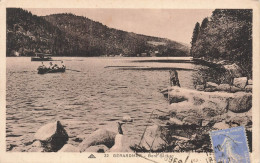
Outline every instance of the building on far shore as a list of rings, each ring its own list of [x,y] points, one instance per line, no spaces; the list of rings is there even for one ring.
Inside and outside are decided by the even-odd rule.
[[[22,55],[17,51],[13,50],[12,50],[11,55],[12,56],[16,56],[17,57]]]

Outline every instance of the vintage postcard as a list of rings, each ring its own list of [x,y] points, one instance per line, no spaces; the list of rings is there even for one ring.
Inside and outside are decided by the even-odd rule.
[[[259,72],[259,19],[259,2],[247,0],[241,1],[115,1],[68,1],[0,0],[1,13],[0,42],[1,62],[0,66],[1,86],[0,162],[56,162],[141,162],[186,163],[202,162],[209,163],[250,163],[259,162]]]

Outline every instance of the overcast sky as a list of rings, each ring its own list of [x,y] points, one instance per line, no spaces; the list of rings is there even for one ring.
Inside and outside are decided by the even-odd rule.
[[[177,41],[185,43],[190,44],[191,39],[194,27],[196,22],[201,23],[205,17],[210,17],[213,10],[199,9],[183,9],[185,10],[177,9],[77,9],[46,9],[48,8],[42,9],[36,8],[32,9],[26,8],[26,10],[31,11],[34,15],[42,16],[59,13],[72,13],[76,15],[83,16],[88,18],[102,23],[109,27],[119,29],[130,32],[141,34],[166,38]]]

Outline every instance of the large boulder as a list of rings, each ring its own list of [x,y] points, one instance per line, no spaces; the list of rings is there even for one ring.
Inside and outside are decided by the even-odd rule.
[[[67,144],[63,146],[58,152],[80,152],[80,150],[76,147],[70,144]]]
[[[91,152],[104,153],[110,150],[109,149],[107,146],[106,146],[102,144],[94,146],[92,146],[88,147],[84,152]]]
[[[121,134],[117,134],[115,138],[115,142],[114,146],[110,149],[110,152],[134,152],[130,149],[129,138],[126,136]]]
[[[61,125],[60,121],[57,121],[53,123],[49,123],[43,126],[38,130],[34,136],[35,140],[39,140],[41,143],[41,144],[45,151],[50,152],[55,152],[62,148],[64,144],[66,144],[69,138],[67,133],[63,126]]]
[[[228,73],[229,73],[230,77],[235,78],[242,77],[242,70],[238,65],[234,63],[235,64],[228,65],[224,65],[224,67]]]
[[[140,146],[148,151],[163,151],[166,144],[166,143],[163,138],[162,140],[163,134],[163,127],[156,125],[152,125],[154,126],[150,126],[147,128],[143,138],[140,144]]]
[[[99,129],[93,132],[93,133],[89,135],[83,140],[79,146],[80,151],[83,152],[89,147],[92,146],[103,144],[110,148],[114,145],[115,141],[116,132],[115,134],[115,132],[104,129]]]
[[[238,78],[234,78],[233,85],[239,88],[243,88],[241,89],[245,88],[246,84],[247,86],[247,77],[242,77]]]
[[[252,105],[252,94],[250,93],[240,92],[236,92],[233,97],[229,98],[229,102],[228,109],[229,110],[233,112],[238,113],[245,112],[251,109]]]

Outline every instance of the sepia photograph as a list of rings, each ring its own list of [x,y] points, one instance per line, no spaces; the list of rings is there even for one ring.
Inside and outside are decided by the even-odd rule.
[[[128,153],[127,158],[131,154],[148,153],[156,157],[163,153],[213,153],[212,159],[217,162],[250,162],[250,156],[254,150],[253,134],[257,134],[253,129],[253,110],[258,108],[254,108],[253,101],[253,87],[256,83],[254,79],[253,58],[253,15],[255,11],[251,8],[115,8],[77,8],[72,6],[64,8],[44,7],[6,7],[5,52],[6,65],[5,78],[5,147],[1,147],[7,153],[38,153],[63,152],[90,153],[88,158],[96,159],[97,154],[104,153],[104,157],[110,157],[112,153],[116,153],[123,157],[120,153]]]

